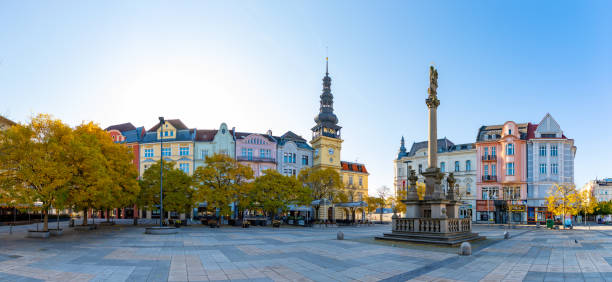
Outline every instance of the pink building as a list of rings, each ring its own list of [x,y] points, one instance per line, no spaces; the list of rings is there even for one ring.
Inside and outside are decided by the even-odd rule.
[[[269,169],[276,169],[276,149],[277,143],[269,130],[267,134],[236,132],[236,160],[240,163],[248,166],[252,168],[254,173],[254,178],[263,175],[263,171]]]
[[[502,125],[482,126],[479,130],[476,145],[477,163],[476,167],[477,173],[477,185],[476,220],[482,222],[490,221],[497,223],[513,222],[518,223],[527,221],[526,205],[527,193],[527,136],[529,123],[517,124],[511,120]]]

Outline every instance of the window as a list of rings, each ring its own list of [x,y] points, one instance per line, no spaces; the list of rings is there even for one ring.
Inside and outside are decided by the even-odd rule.
[[[201,158],[204,159],[208,156],[208,150],[201,150]]]
[[[496,187],[483,187],[482,190],[482,199],[485,200],[494,200],[498,198],[498,188]]]
[[[302,158],[302,165],[308,165],[309,163],[309,157],[307,155],[303,155]]]
[[[507,163],[506,166],[506,175],[509,175],[510,176],[514,175],[514,164],[512,161],[511,163]]]
[[[248,160],[253,160],[253,150],[252,148],[248,148],[247,151],[247,156]]]
[[[181,170],[186,173],[189,174],[189,163],[181,163],[179,166],[180,170]]]
[[[556,175],[558,174],[558,164],[551,164],[551,174]]]
[[[494,146],[492,147],[491,148],[491,154],[492,156],[496,156],[496,147]]]
[[[508,129],[508,135],[512,135],[512,129]]]
[[[173,136],[173,132],[175,131],[170,131],[170,136]]]
[[[491,174],[492,176],[496,176],[496,166],[497,165],[493,164],[491,166]]]
[[[507,144],[506,147],[506,155],[514,155],[514,148],[513,144]]]
[[[353,185],[353,176],[349,176],[349,185]]]
[[[167,137],[169,133],[167,132],[169,131],[165,131],[163,136],[166,137]]]
[[[469,195],[471,194],[471,183],[466,183],[466,194]]]
[[[162,152],[161,150],[162,156],[171,156],[171,149],[170,147],[169,147],[162,148]]]
[[[441,162],[440,165],[441,172],[445,172],[445,162]]]
[[[484,157],[487,157],[488,155],[488,147],[485,147],[484,150]]]
[[[459,172],[460,170],[460,168],[459,161],[455,161],[455,172]]]
[[[540,173],[541,175],[545,175],[547,170],[546,168],[546,164],[540,164]]]
[[[265,158],[266,156],[266,150],[264,149],[260,149],[260,156],[261,158]]]
[[[558,146],[556,145],[551,145],[551,154],[549,155],[554,156],[558,156]]]
[[[189,147],[180,147],[179,154],[180,152],[180,156],[188,156],[189,154]]]
[[[360,175],[359,180],[359,186],[363,186],[363,179]]]
[[[149,149],[145,149],[144,152],[145,157],[152,157],[154,156],[153,149],[151,148]]]
[[[519,200],[520,198],[520,187],[503,187],[503,195],[505,200]]]
[[[469,160],[467,160],[465,165],[466,167],[466,171],[471,171],[471,161]]]
[[[242,148],[241,151],[241,155],[244,157],[248,156],[247,155],[247,149],[246,148]]]
[[[488,167],[489,169],[488,165],[485,165],[484,168],[484,175],[487,176],[489,175],[489,172]]]
[[[539,148],[539,156],[546,156],[546,145],[540,145]]]

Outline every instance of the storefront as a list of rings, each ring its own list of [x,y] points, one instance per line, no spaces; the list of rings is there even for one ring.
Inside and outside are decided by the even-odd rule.
[[[490,200],[476,200],[476,221],[481,223],[494,222],[495,214],[495,206],[494,201]]]
[[[528,207],[527,210],[528,215],[527,216],[527,220],[529,224],[536,224],[536,222],[540,222],[540,224],[545,224],[546,219],[552,219],[553,217],[551,212],[548,212],[547,207]]]

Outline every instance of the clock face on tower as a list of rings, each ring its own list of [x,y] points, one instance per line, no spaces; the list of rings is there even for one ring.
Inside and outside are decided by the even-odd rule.
[[[334,154],[334,149],[332,148],[329,149],[329,154],[332,155]]]

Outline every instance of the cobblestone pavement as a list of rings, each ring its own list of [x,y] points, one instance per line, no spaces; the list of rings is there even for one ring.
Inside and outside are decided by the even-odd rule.
[[[474,243],[475,254],[467,257],[457,255],[457,248],[453,248],[375,241],[373,237],[389,230],[390,226],[327,228],[328,229],[289,227],[277,229],[258,227],[246,229],[231,227],[216,229],[199,226],[183,228],[175,235],[144,235],[144,227],[133,227],[126,224],[92,231],[67,231],[63,236],[46,239],[24,238],[27,227],[17,228],[13,234],[6,233],[6,226],[0,227],[0,281],[35,281],[44,280],[67,281],[196,281],[223,280],[256,281],[407,281],[479,281],[521,280],[532,281],[612,281],[612,228],[598,226],[592,230],[549,230],[530,228],[508,229],[513,238],[503,241],[503,229],[498,227],[475,226],[475,231],[487,236],[487,240]],[[345,241],[335,240],[337,230],[345,232]]]

